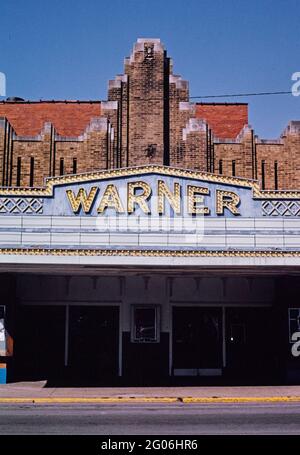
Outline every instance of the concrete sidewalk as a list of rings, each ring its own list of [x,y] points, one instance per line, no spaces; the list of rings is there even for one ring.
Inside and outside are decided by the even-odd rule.
[[[0,385],[0,403],[66,403],[140,403],[161,403],[165,402],[172,403],[181,402],[185,403],[244,402],[296,402],[300,401],[300,386],[258,386],[250,387],[246,386],[238,387],[127,387],[71,388],[51,388],[45,387],[46,382],[38,382],[34,383],[19,383]]]

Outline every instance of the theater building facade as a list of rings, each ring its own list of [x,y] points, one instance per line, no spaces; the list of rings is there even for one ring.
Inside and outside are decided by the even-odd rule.
[[[291,121],[278,140],[262,140],[248,124],[247,104],[190,103],[187,82],[173,73],[173,64],[159,39],[139,39],[125,62],[125,72],[109,82],[108,101],[25,101],[16,97],[0,103],[0,276],[1,287],[0,316],[0,382],[44,380],[53,385],[270,384],[300,383],[300,173],[300,121]]]

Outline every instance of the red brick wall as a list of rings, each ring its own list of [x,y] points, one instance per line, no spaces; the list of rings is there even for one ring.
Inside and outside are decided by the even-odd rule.
[[[13,127],[16,133],[20,136],[37,136],[41,131],[45,122],[49,122],[53,124],[58,134],[62,136],[77,136],[83,133],[87,125],[92,117],[99,117],[101,114],[101,102],[94,103],[86,102],[55,102],[44,102],[24,103],[20,102],[14,103],[0,102],[0,117],[6,117]]]
[[[235,138],[240,132],[244,126],[248,124],[248,104],[218,104],[196,103],[196,117],[205,120],[218,138]]]

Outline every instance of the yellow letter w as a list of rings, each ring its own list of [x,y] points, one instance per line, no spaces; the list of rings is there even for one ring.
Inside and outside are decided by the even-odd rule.
[[[85,213],[89,213],[92,207],[95,198],[98,191],[98,187],[92,187],[88,195],[87,194],[84,188],[80,188],[78,192],[77,196],[75,196],[72,190],[67,190],[66,193],[72,209],[74,213],[78,213],[82,205],[82,207]]]

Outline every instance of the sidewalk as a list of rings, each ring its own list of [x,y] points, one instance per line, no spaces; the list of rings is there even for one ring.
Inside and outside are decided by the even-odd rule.
[[[0,403],[59,403],[63,404],[74,403],[162,403],[211,403],[226,402],[230,403],[241,402],[300,402],[300,386],[260,386],[250,387],[246,386],[240,387],[125,387],[119,387],[111,388],[107,387],[91,388],[46,388],[44,382],[39,382],[35,383],[19,383],[0,385]]]

